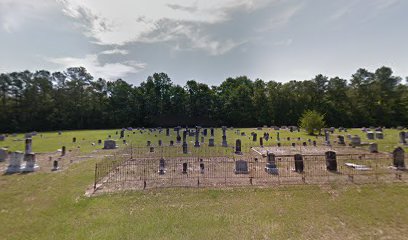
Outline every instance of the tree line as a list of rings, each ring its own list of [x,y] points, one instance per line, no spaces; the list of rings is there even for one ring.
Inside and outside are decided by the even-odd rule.
[[[382,67],[373,72],[359,68],[350,80],[337,77],[330,78],[320,74],[310,80],[281,82],[258,79],[252,80],[245,76],[228,78],[218,86],[212,86],[192,80],[186,82],[185,86],[174,84],[166,73],[155,73],[137,86],[132,85],[121,79],[112,82],[101,78],[95,79],[84,67],[73,67],[61,72],[51,72],[43,70],[34,72],[26,71],[0,74],[0,132],[38,131],[68,129],[93,129],[144,126],[167,126],[186,125],[250,127],[268,125],[298,125],[300,116],[307,110],[314,110],[324,115],[328,126],[358,127],[365,126],[394,126],[403,125],[408,122],[408,87],[401,77],[393,76],[392,68]]]

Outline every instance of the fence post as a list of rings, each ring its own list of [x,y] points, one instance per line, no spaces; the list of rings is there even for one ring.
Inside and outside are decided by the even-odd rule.
[[[94,192],[96,190],[97,176],[97,168],[98,164],[96,162],[95,167],[95,171],[94,186]]]

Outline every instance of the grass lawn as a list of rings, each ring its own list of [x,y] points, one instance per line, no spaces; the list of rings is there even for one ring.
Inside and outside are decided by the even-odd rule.
[[[32,174],[0,175],[0,239],[408,239],[408,188],[406,184],[328,186],[296,186],[268,188],[204,189],[166,189],[120,193],[89,198],[84,196],[85,189],[93,184],[95,160],[91,159],[69,165],[69,167],[59,172],[39,172]],[[57,133],[43,133],[43,137],[35,136],[33,140],[34,151],[41,152],[54,151],[64,145],[71,149],[81,146],[81,151],[88,152],[101,147],[90,144],[98,139],[105,139],[110,133],[114,138],[116,130],[64,132],[60,137]],[[379,141],[380,150],[388,150],[398,144],[398,130],[385,130],[385,139]],[[171,139],[163,136],[131,134],[127,140],[144,145],[147,139],[154,141],[160,138],[165,142]],[[24,150],[23,142],[13,141],[11,137],[0,144],[14,150]],[[288,135],[310,138],[302,133],[291,133],[281,131],[281,140]],[[216,143],[221,143],[221,129],[216,131]],[[236,135],[230,130],[228,142],[233,143]],[[367,141],[360,130],[352,130],[350,134],[359,133],[363,141]],[[271,130],[272,142],[276,143],[276,134]],[[73,135],[80,141],[75,144],[71,143]],[[246,136],[243,145],[252,143]],[[241,129],[249,135],[253,129]],[[265,144],[272,144],[271,140]]]

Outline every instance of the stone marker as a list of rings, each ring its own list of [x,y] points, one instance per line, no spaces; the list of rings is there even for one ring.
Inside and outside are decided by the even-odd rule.
[[[345,140],[343,135],[339,135],[338,138],[338,144],[341,145],[345,145]]]
[[[24,160],[26,163],[25,168],[21,171],[26,172],[33,172],[40,167],[36,164],[36,155],[33,153],[29,153],[24,155]]]
[[[397,147],[393,152],[393,165],[398,169],[404,170],[405,168],[405,160],[404,151],[401,147]]]
[[[123,141],[123,145],[124,143],[126,146],[127,142],[126,139],[123,139],[122,143]]]
[[[159,169],[158,171],[159,175],[162,175],[166,173],[165,162],[165,161],[162,157],[159,162]]]
[[[166,128],[166,136],[170,136],[170,129],[168,128]]]
[[[292,143],[291,145],[292,147],[296,147],[296,143]]]
[[[272,152],[267,152],[267,163],[265,167],[265,171],[270,174],[275,174],[276,176],[279,172],[277,167],[275,158],[275,154],[271,153]]]
[[[296,154],[294,155],[295,167],[295,171],[299,173],[302,173],[304,171],[304,167],[303,156],[300,154]]]
[[[61,156],[65,156],[66,152],[66,147],[64,146],[62,146],[61,151]]]
[[[12,152],[10,155],[9,161],[9,165],[6,171],[6,173],[17,173],[21,171],[21,162],[22,162],[24,157],[24,153],[20,151],[15,151],[17,152]]]
[[[102,149],[115,149],[117,148],[116,144],[116,140],[115,140],[107,139],[109,140],[105,140],[104,143],[104,148]]]
[[[369,149],[370,153],[377,153],[378,151],[378,147],[377,143],[370,143],[369,145]]]
[[[4,141],[6,138],[6,136],[2,134],[1,136],[0,134],[0,141]]]
[[[206,136],[208,135],[208,129],[206,128],[204,129],[203,130],[203,135]]]
[[[152,153],[154,152],[154,147],[150,146],[152,147],[149,147],[149,152]]]
[[[374,133],[371,131],[367,131],[366,135],[369,140],[373,140],[374,138]]]
[[[76,143],[76,137],[73,137],[72,142],[75,143]]]
[[[204,163],[202,162],[202,158],[200,161],[200,173],[203,174],[204,174],[205,166],[204,168]]]
[[[263,147],[263,138],[261,137],[259,138],[260,146]]]
[[[257,134],[255,133],[251,136],[253,136],[253,141],[257,141]]]
[[[102,140],[100,139],[98,139],[98,145],[102,144]]]
[[[328,171],[337,171],[337,165],[336,152],[332,151],[327,151],[326,153],[325,151],[326,163],[326,167]]]
[[[406,141],[406,133],[403,131],[399,133],[400,143],[404,144],[408,143]]]
[[[214,138],[210,138],[209,141],[209,145],[207,146],[211,147],[214,147],[215,146],[214,142]]]
[[[242,160],[239,160],[235,162],[235,174],[247,174],[249,173],[248,168],[248,163],[246,161]]]
[[[200,131],[200,127],[196,126],[195,135],[195,142],[194,147],[200,147],[199,137]]]
[[[352,146],[357,146],[361,145],[361,138],[357,135],[355,135],[351,137],[351,142]]]
[[[281,143],[279,141],[277,144],[278,147],[281,147]]]
[[[277,141],[280,141],[280,134],[281,133],[277,132]]]
[[[52,171],[56,171],[60,169],[58,165],[59,165],[59,161],[55,160],[53,162],[53,166]]]
[[[151,141],[148,140],[147,142],[147,146],[151,146]]]
[[[314,139],[312,143],[315,148],[317,145],[317,143]]]
[[[158,140],[158,146],[162,146],[162,140]]]
[[[384,139],[384,136],[382,131],[378,131],[375,133],[375,137],[378,139]]]
[[[124,134],[125,130],[122,129],[120,132],[120,137],[121,139],[124,138]]]
[[[242,154],[241,147],[241,140],[239,139],[236,140],[235,153],[238,154]]]
[[[183,168],[182,172],[183,174],[187,174],[188,164],[189,163],[185,162],[183,164]]]
[[[325,144],[330,146],[330,135],[329,131],[325,131]]]
[[[172,139],[170,142],[170,146],[174,146],[174,141]]]
[[[182,143],[183,154],[187,154],[188,152],[188,147],[186,139],[187,135],[187,131],[183,131],[183,145]]]
[[[6,160],[8,157],[8,149],[6,148],[0,148],[0,162],[6,161]]]
[[[211,137],[214,137],[214,128],[210,128],[210,133]]]
[[[27,138],[26,140],[25,138],[25,154],[30,154],[32,151],[32,140],[31,138]]]
[[[303,142],[303,147],[306,147],[307,146],[307,142]]]

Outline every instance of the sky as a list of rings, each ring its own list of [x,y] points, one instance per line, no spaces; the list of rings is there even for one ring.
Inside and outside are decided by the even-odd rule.
[[[69,67],[83,66],[96,78],[100,77],[109,80],[123,79],[130,83],[137,85],[156,72],[166,72],[174,83],[184,85],[189,79],[217,86],[227,78],[245,75],[253,79],[259,78],[268,81],[272,80],[282,82],[311,79],[319,73],[333,78],[337,76],[347,79],[361,67],[373,71],[382,66],[392,67],[395,75],[405,78],[408,74],[408,1],[403,0],[240,0],[39,0],[0,0],[0,72],[48,70],[53,71],[63,71]]]

